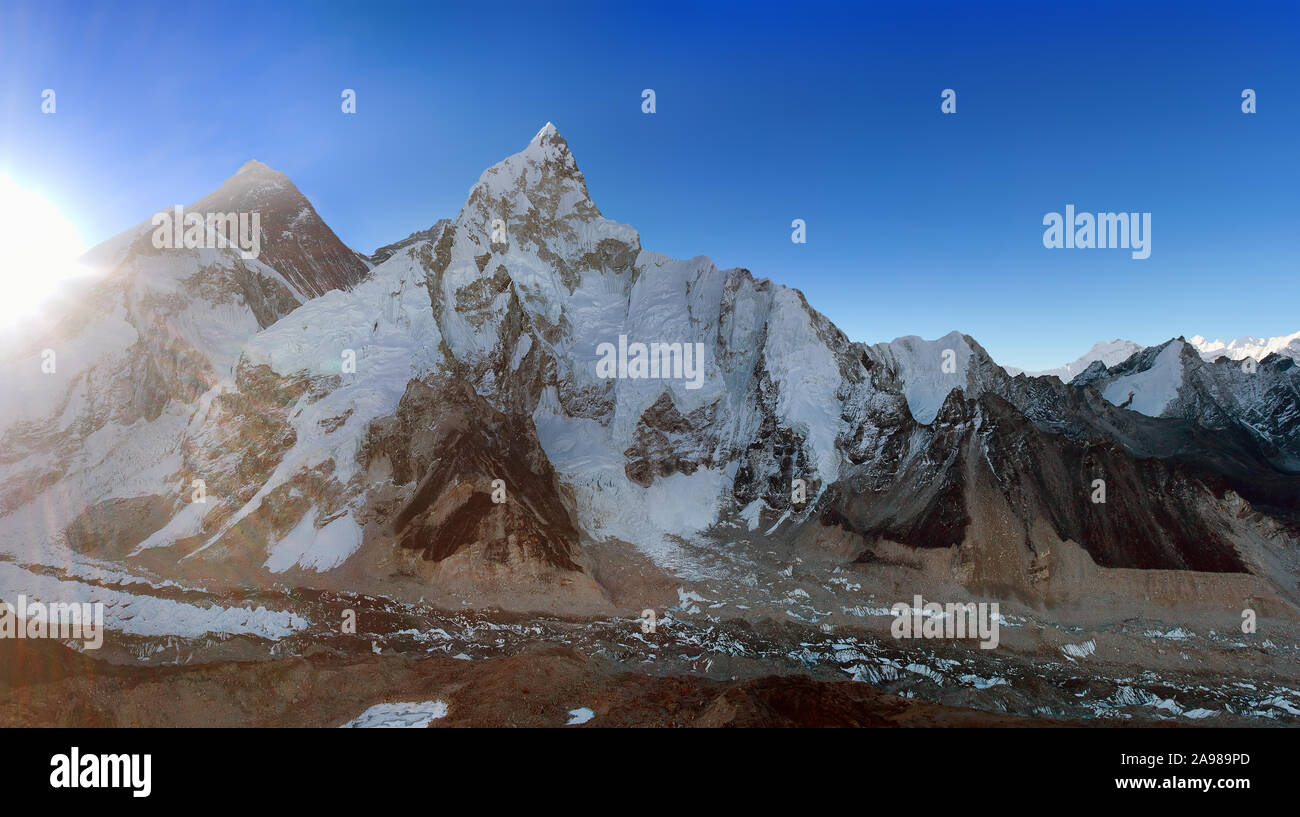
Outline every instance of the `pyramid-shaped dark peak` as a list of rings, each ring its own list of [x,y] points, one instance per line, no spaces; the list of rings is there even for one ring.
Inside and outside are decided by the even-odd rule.
[[[228,178],[214,191],[193,206],[198,209],[220,210],[227,209],[285,209],[295,213],[301,210],[306,202],[300,191],[286,175],[253,158],[242,165],[236,173]]]
[[[289,211],[296,212],[301,209],[302,195],[284,176],[278,179],[265,175],[245,173],[229,177],[218,188],[185,209],[202,212],[255,211],[263,213],[262,218],[265,223],[267,211]]]
[[[253,158],[247,162],[218,189],[187,209],[204,213],[239,213],[256,214],[263,235],[258,260],[279,271],[303,296],[316,297],[330,290],[350,288],[363,278],[369,268],[359,255],[344,245],[319,215],[311,203],[286,175]]]

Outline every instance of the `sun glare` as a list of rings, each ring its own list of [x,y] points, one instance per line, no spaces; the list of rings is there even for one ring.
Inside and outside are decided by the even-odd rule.
[[[25,317],[37,314],[42,303],[52,295],[64,281],[85,272],[76,262],[85,250],[75,228],[49,201],[37,193],[21,188],[6,176],[0,175],[0,261],[0,326],[9,326]]]

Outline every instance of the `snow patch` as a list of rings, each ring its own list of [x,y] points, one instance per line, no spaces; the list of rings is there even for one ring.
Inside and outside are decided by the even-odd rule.
[[[128,593],[78,581],[69,581],[29,571],[9,562],[0,562],[0,597],[13,604],[19,594],[26,595],[29,601],[92,603],[104,603],[104,627],[130,635],[199,637],[211,633],[255,636],[271,640],[277,640],[307,628],[309,621],[295,613],[264,608],[228,607],[213,604],[205,608],[188,603],[141,594]]]
[[[1130,410],[1154,417],[1160,416],[1166,407],[1177,395],[1183,381],[1183,367],[1181,361],[1182,342],[1175,341],[1169,343],[1156,357],[1148,369],[1119,377],[1106,386],[1103,393],[1105,399],[1115,405],[1122,405],[1132,397],[1132,402],[1127,406]]]
[[[369,708],[354,720],[344,724],[339,728],[426,728],[432,721],[445,717],[448,711],[448,705],[442,701],[390,703],[378,704]]]
[[[362,528],[354,521],[350,512],[332,520],[319,529],[315,525],[319,510],[313,506],[292,530],[273,547],[265,565],[272,573],[282,573],[295,565],[318,572],[324,572],[340,565],[362,545]]]
[[[1090,640],[1080,644],[1067,644],[1061,647],[1061,650],[1065,655],[1077,658],[1083,658],[1095,653],[1096,646],[1094,640]]]

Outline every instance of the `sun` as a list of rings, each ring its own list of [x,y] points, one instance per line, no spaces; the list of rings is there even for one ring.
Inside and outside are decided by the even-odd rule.
[[[21,187],[4,175],[0,175],[0,326],[11,326],[26,317],[38,314],[42,304],[68,279],[86,273],[76,262],[85,250],[76,228],[51,203],[39,194]]]

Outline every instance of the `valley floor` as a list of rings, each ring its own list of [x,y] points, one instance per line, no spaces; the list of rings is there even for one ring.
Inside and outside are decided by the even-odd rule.
[[[20,685],[0,684],[0,723],[7,726],[112,727],[302,727],[425,725],[455,727],[547,727],[571,725],[598,727],[857,726],[1004,726],[1049,725],[1044,721],[902,698],[853,681],[818,681],[798,674],[722,682],[697,675],[658,676],[637,671],[609,658],[589,658],[573,648],[545,647],[516,656],[467,661],[446,658],[381,655],[295,657],[276,661],[224,661],[198,666],[142,667],[100,666],[75,654],[53,655],[61,646],[42,641],[19,651],[12,641],[2,646],[7,668],[21,667],[26,677]]]
[[[1288,616],[1261,616],[1256,633],[1243,634],[1231,598],[1209,609],[1101,600],[1067,609],[1002,599],[997,648],[981,650],[972,639],[896,639],[890,606],[919,592],[928,600],[955,600],[961,590],[906,565],[821,565],[774,541],[757,547],[722,549],[683,545],[679,557],[695,576],[690,582],[667,575],[617,543],[596,550],[595,571],[615,612],[596,616],[554,605],[548,613],[502,611],[447,592],[409,601],[409,593],[370,595],[275,585],[256,591],[216,590],[129,575],[107,566],[53,567],[0,560],[2,585],[36,597],[96,599],[105,603],[107,631],[101,650],[83,650],[78,642],[0,639],[0,726],[332,726],[402,723],[460,726],[685,726],[733,725],[850,726],[1098,725],[1265,726],[1300,724],[1300,623]],[[639,616],[643,608],[657,611],[652,633]]]
[[[381,704],[446,705],[434,725],[561,726],[583,709],[594,726],[780,725],[1012,725],[1049,724],[1294,725],[1300,722],[1300,689],[1294,657],[1187,633],[1146,630],[1141,625],[1065,633],[1027,621],[996,650],[984,651],[954,642],[900,642],[861,627],[816,628],[792,620],[710,620],[680,611],[659,620],[654,633],[642,633],[639,619],[574,620],[483,612],[450,613],[378,599],[297,593],[293,605],[315,621],[340,620],[345,609],[357,612],[358,634],[344,634],[315,627],[273,642],[253,636],[128,636],[112,631],[99,652],[79,652],[52,640],[0,640],[0,724],[7,726],[338,726],[352,722]],[[1126,660],[1102,659],[1099,654],[1128,656]]]

